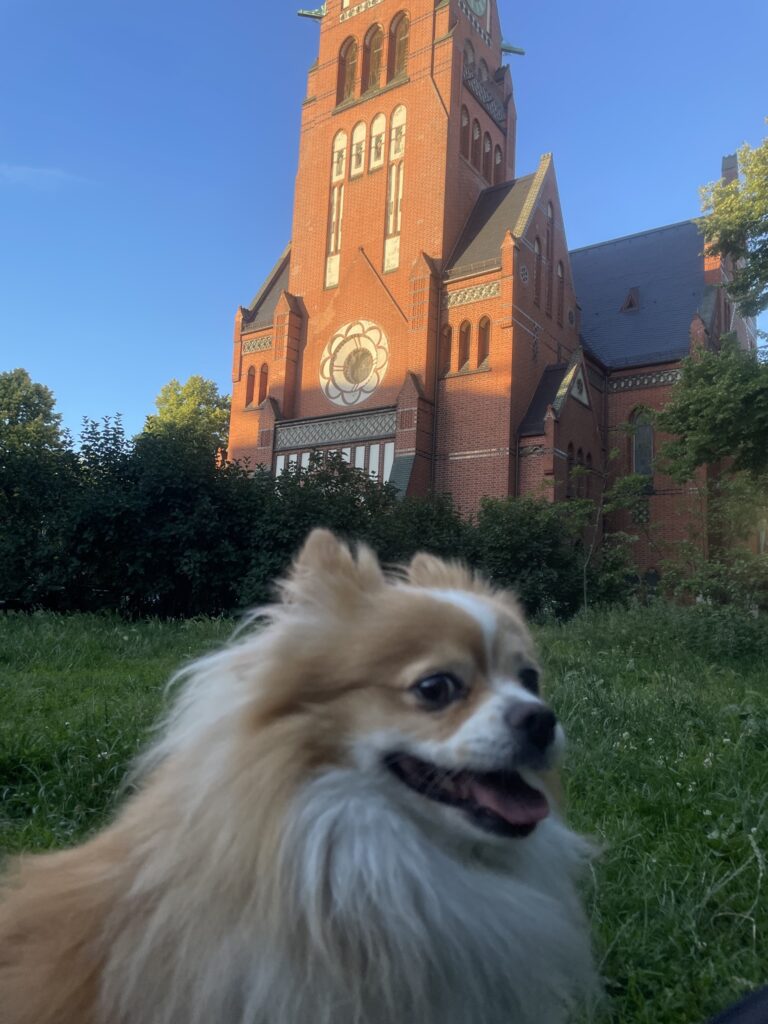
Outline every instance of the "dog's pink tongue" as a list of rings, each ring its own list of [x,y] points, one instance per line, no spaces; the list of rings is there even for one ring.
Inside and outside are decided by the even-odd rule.
[[[503,788],[489,786],[473,779],[470,788],[472,799],[480,806],[489,810],[512,825],[519,826],[534,825],[549,815],[549,806],[544,794],[527,785],[519,776],[514,783]]]

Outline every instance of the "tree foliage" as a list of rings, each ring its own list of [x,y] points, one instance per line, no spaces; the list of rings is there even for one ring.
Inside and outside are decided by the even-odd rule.
[[[156,400],[157,413],[148,416],[145,422],[144,432],[154,434],[176,434],[196,438],[211,450],[226,449],[230,414],[230,400],[228,396],[219,394],[216,383],[199,375],[193,375],[183,384],[174,378],[162,388]]]
[[[722,180],[705,186],[702,190],[702,208],[706,215],[699,223],[710,250],[716,254],[730,257],[739,262],[732,282],[727,289],[744,316],[755,316],[768,307],[768,137],[754,149],[746,144],[740,149],[738,155],[741,179],[730,182]]]
[[[61,426],[61,415],[55,412],[55,400],[52,391],[44,385],[33,382],[27,370],[19,368],[11,371],[0,373],[0,445],[6,450],[13,448],[36,452],[61,448],[63,441]]]
[[[673,388],[671,401],[658,417],[658,426],[675,437],[662,450],[663,466],[678,480],[691,479],[697,467],[727,460],[731,472],[745,472],[756,481],[768,475],[768,364],[757,360],[753,354],[740,350],[732,337],[723,338],[721,352],[701,351],[684,360],[681,379]]]

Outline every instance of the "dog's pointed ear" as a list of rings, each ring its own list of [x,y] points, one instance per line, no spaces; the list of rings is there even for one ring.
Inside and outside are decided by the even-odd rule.
[[[415,586],[448,589],[477,590],[484,589],[476,578],[466,567],[459,563],[445,561],[435,556],[425,553],[418,553],[412,559],[407,569],[408,580]]]
[[[316,528],[309,534],[297,556],[287,577],[280,586],[282,597],[285,603],[326,604],[331,597],[337,600],[359,597],[361,591],[374,590],[384,585],[385,579],[375,554],[362,544],[354,552],[328,529]]]

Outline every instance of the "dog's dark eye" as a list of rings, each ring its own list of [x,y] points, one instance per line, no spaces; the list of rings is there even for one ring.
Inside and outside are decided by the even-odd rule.
[[[518,676],[520,683],[527,689],[536,695],[539,691],[539,673],[534,667],[527,667],[520,670]]]
[[[416,683],[412,689],[416,692],[423,704],[430,710],[441,710],[464,695],[464,688],[460,681],[452,675],[447,673],[440,673],[428,677]]]

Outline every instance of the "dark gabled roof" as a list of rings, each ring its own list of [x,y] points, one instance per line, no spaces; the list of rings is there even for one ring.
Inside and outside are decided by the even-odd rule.
[[[549,407],[554,405],[561,385],[569,367],[568,363],[560,363],[545,368],[536,391],[519,429],[520,437],[543,435],[545,415]]]
[[[267,327],[273,323],[276,306],[282,293],[287,290],[290,270],[290,244],[271,271],[263,285],[250,304],[244,311],[242,323],[251,330]]]
[[[691,320],[697,312],[702,312],[707,289],[704,281],[703,239],[694,221],[687,221],[573,251],[570,256],[576,294],[582,310],[582,333],[587,346],[609,369],[675,361],[689,353]],[[633,293],[639,307],[622,311]]]
[[[533,174],[486,189],[480,195],[469,217],[457,244],[444,271],[456,277],[463,268],[468,272],[476,265],[500,260],[500,249],[507,230],[514,231],[536,175]]]

